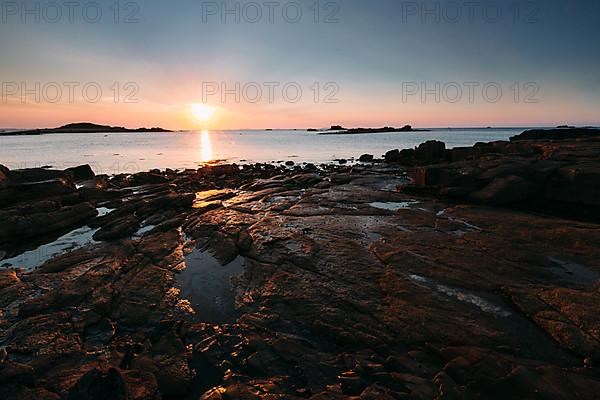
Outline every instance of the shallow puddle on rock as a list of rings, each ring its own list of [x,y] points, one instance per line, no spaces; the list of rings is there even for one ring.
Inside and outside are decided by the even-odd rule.
[[[370,206],[374,208],[386,210],[391,211],[397,211],[401,209],[408,209],[412,206],[420,203],[417,201],[407,201],[405,202],[377,202],[369,203],[369,207]]]
[[[176,286],[180,291],[180,297],[189,301],[195,313],[195,319],[199,322],[213,323],[217,324],[226,323],[234,323],[239,316],[235,308],[235,299],[233,279],[243,273],[244,259],[241,255],[223,267],[209,252],[196,249],[185,257],[186,268],[176,275]]]
[[[588,285],[594,285],[599,279],[599,275],[587,267],[576,263],[559,259],[552,257],[547,258],[557,266],[551,270],[562,279],[570,283]]]
[[[98,217],[102,217],[107,215],[114,211],[116,209],[113,209],[105,207],[99,207],[96,209],[98,213]]]
[[[140,227],[132,236],[133,239],[137,239],[141,238],[145,234],[149,232],[157,226],[155,225],[147,225]]]
[[[23,268],[27,271],[31,271],[40,266],[49,260],[68,251],[72,251],[92,243],[97,243],[93,240],[93,236],[98,230],[86,226],[74,230],[60,237],[54,241],[40,246],[36,249],[25,252],[12,258],[0,261],[0,266],[11,268]]]
[[[475,306],[484,312],[504,318],[511,316],[512,314],[495,304],[481,297],[463,290],[444,285],[438,284],[430,279],[418,275],[412,274],[408,276],[412,281],[421,286],[434,290],[447,296]]]

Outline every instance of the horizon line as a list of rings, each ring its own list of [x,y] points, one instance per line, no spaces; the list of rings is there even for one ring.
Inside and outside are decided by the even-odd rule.
[[[205,130],[212,131],[259,131],[276,130],[280,131],[291,130],[306,130],[311,129],[324,130],[328,130],[333,126],[316,128],[310,127],[290,127],[242,128],[203,128],[181,129],[166,128],[153,124],[145,126],[129,127],[122,125],[114,125],[101,123],[85,122],[100,125],[115,127],[123,127],[126,129],[139,129],[144,128],[146,129],[157,128],[169,130],[173,132],[180,132],[201,131]],[[600,123],[596,124],[566,124],[556,125],[552,124],[546,125],[492,125],[454,126],[413,126],[414,129],[506,129],[537,128],[541,129],[562,127],[563,126],[577,128],[600,128]],[[61,126],[55,127],[25,127],[21,128],[7,127],[0,127],[1,131],[15,131],[45,129],[55,129]],[[395,127],[397,126],[386,124],[381,125],[345,127],[347,129],[356,129],[358,128],[373,129],[385,127]]]

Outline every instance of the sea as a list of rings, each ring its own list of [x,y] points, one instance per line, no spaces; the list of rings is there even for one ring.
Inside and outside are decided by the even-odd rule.
[[[11,169],[46,167],[61,169],[89,163],[96,174],[109,174],[133,173],[155,169],[194,169],[208,163],[220,162],[244,164],[253,163],[277,163],[293,161],[297,164],[308,163],[329,163],[344,159],[351,163],[364,154],[371,154],[381,158],[388,150],[412,148],[428,140],[438,140],[446,143],[447,148],[470,146],[478,142],[505,140],[529,128],[470,128],[466,129],[450,128],[441,129],[437,128],[427,131],[359,134],[361,135],[321,135],[303,130],[215,130],[137,133],[69,133],[23,136],[0,136],[0,163]]]

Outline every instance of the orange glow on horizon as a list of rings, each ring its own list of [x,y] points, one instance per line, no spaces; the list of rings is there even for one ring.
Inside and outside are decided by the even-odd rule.
[[[217,107],[199,103],[193,103],[182,98],[167,102],[147,100],[136,104],[119,104],[109,101],[92,104],[84,103],[70,104],[22,103],[16,100],[7,102],[0,107],[1,128],[19,128],[26,129],[55,127],[74,122],[90,122],[104,125],[123,126],[130,128],[157,127],[174,130],[278,129],[283,128],[323,128],[338,124],[349,127],[402,126],[406,123],[418,128],[438,127],[535,126],[553,126],[562,124],[597,125],[597,115],[578,102],[563,98],[538,104],[519,104],[508,101],[496,104],[450,104],[422,103],[398,104],[392,101],[384,102],[371,102],[365,97],[348,96],[342,104],[290,104],[286,103],[268,104],[227,104]]]

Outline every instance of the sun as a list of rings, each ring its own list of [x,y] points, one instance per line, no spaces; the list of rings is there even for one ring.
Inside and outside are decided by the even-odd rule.
[[[205,122],[210,120],[216,112],[216,108],[200,103],[194,103],[190,105],[191,111],[194,116],[200,121]]]

